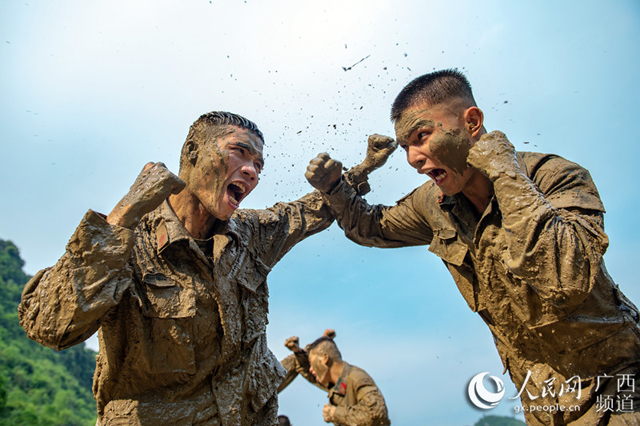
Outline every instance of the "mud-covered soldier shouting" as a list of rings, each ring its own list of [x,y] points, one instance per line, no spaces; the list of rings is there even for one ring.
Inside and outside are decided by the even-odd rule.
[[[341,180],[340,163],[323,154],[310,162],[306,175],[311,184],[322,191],[346,236],[361,245],[391,248],[416,245],[429,245],[429,249],[443,260],[470,308],[481,316],[490,329],[504,365],[521,394],[523,406],[572,407],[572,410],[530,410],[525,413],[527,424],[640,424],[640,387],[619,385],[636,383],[640,366],[640,335],[637,309],[621,292],[606,271],[602,257],[608,244],[603,222],[604,207],[587,170],[556,155],[517,152],[502,132],[485,130],[483,113],[476,105],[468,80],[458,71],[445,69],[412,80],[397,96],[391,112],[398,142],[405,151],[410,166],[432,179],[392,206],[370,205]],[[603,398],[624,401],[619,410],[602,409]],[[582,389],[571,388],[579,380]]]
[[[285,379],[279,387],[278,392],[283,390],[300,374],[307,380],[321,389],[328,392],[329,404],[325,404],[322,411],[324,420],[333,423],[337,426],[381,426],[390,425],[387,407],[382,393],[368,373],[361,369],[342,360],[342,356],[334,341],[335,331],[331,329],[327,329],[320,338],[308,345],[303,350],[299,345],[299,340],[297,336],[293,336],[286,340],[285,346],[295,353],[280,361],[287,372]]]
[[[98,330],[100,348],[94,380],[94,393],[98,409],[98,425],[216,425],[227,426],[272,425],[277,423],[277,388],[286,372],[266,345],[267,293],[266,274],[297,242],[328,227],[333,219],[317,191],[290,203],[280,203],[266,210],[237,210],[242,201],[256,188],[263,165],[263,135],[253,122],[227,111],[204,114],[192,126],[182,150],[179,177],[174,175],[161,163],[147,164],[125,197],[107,217],[92,211],[85,215],[56,266],[42,270],[25,286],[19,310],[21,323],[31,338],[58,351],[82,342]]]

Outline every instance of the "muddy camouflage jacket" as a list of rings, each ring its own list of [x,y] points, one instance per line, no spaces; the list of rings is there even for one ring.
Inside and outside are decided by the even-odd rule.
[[[266,277],[271,269],[297,242],[328,227],[332,220],[319,194],[312,193],[295,202],[277,204],[268,210],[239,210],[206,241],[195,241],[186,231],[167,202],[145,217],[135,231],[108,225],[102,215],[89,211],[68,243],[66,252],[54,267],[40,271],[25,287],[19,310],[22,325],[32,339],[58,350],[80,343],[99,329],[100,348],[94,380],[94,393],[98,407],[99,425],[123,424],[132,425],[215,425],[230,426],[271,425],[276,423],[277,409],[276,389],[285,372],[265,343],[268,300]]]
[[[333,423],[337,426],[386,426],[391,424],[388,416],[388,412],[383,395],[369,374],[360,368],[344,362],[344,369],[335,385],[329,388],[318,383],[309,371],[308,354],[304,351],[285,357],[281,362],[287,373],[285,379],[278,389],[279,393],[294,380],[299,373],[311,383],[328,393],[330,404],[337,407],[334,415],[337,419]]]
[[[344,362],[344,369],[337,382],[329,391],[328,397],[331,404],[337,406],[334,415],[336,426],[383,426],[390,425],[386,404],[381,392],[371,377],[362,369]]]
[[[351,240],[365,246],[390,247],[429,245],[429,251],[440,257],[452,275],[459,290],[472,310],[479,313],[492,332],[505,369],[509,369],[516,386],[521,385],[526,371],[536,365],[549,366],[566,378],[578,375],[583,379],[614,372],[640,360],[640,344],[637,308],[625,298],[606,271],[602,257],[608,245],[603,222],[604,207],[588,172],[576,164],[554,155],[531,153],[517,153],[521,172],[514,177],[503,176],[494,181],[494,195],[484,213],[478,218],[468,200],[463,195],[444,196],[432,181],[425,183],[393,206],[370,205],[342,182],[326,197],[340,226]]]

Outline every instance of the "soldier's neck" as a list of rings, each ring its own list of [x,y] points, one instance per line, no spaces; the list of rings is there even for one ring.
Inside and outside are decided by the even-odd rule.
[[[178,194],[171,195],[168,200],[170,205],[189,234],[196,239],[205,239],[209,237],[218,219],[213,216],[207,211],[203,207],[198,198],[187,190],[184,190]]]
[[[462,191],[462,193],[472,204],[475,208],[477,216],[481,216],[484,212],[490,201],[493,195],[493,184],[488,178],[479,171],[476,170],[465,187]]]
[[[335,362],[331,365],[330,369],[330,373],[331,383],[337,383],[337,382],[341,375],[344,369],[344,362]]]

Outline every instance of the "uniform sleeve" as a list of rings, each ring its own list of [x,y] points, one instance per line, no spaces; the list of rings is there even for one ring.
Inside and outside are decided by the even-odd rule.
[[[96,332],[105,313],[119,302],[124,292],[130,285],[132,273],[128,263],[135,240],[134,232],[128,229],[109,225],[103,217],[90,210],[84,217],[68,243],[64,254],[54,266],[40,271],[25,285],[18,310],[21,324],[30,338],[53,349],[60,350],[82,342]]]
[[[608,245],[608,239],[604,231],[603,218],[603,207],[596,189],[588,172],[576,164],[554,156],[548,156],[537,163],[529,172],[530,178],[522,170],[513,176],[502,175],[494,183],[495,194],[500,208],[504,228],[507,232],[508,246],[503,260],[510,273],[526,282],[544,299],[556,306],[568,308],[582,303],[592,289],[601,266],[603,255]]]
[[[429,244],[433,236],[432,230],[424,215],[422,206],[426,206],[426,187],[421,187],[402,199],[395,206],[372,205],[367,203],[365,199],[358,195],[352,187],[342,180],[331,193],[324,195],[339,225],[344,231],[346,236],[353,241],[361,245],[372,247],[391,248]]]
[[[292,354],[280,361],[282,366],[286,369],[286,373],[285,377],[277,389],[277,393],[281,392],[297,377],[298,373],[296,366],[297,363],[295,354]]]
[[[357,403],[351,406],[343,407],[338,406],[335,411],[333,417],[335,423],[340,425],[359,426],[381,426],[390,424],[387,408],[382,394],[377,386],[371,381],[365,381],[360,383],[357,392]]]
[[[278,393],[285,389],[300,373],[308,382],[326,391],[328,389],[317,383],[314,376],[309,371],[309,366],[308,356],[305,351],[300,351],[300,352],[292,354],[285,358],[281,362],[282,366],[287,370],[286,375],[282,383],[278,388]]]
[[[250,241],[248,245],[249,249],[254,251],[265,265],[269,268],[273,267],[294,245],[308,237],[317,233],[327,228],[332,224],[334,219],[329,209],[318,191],[314,191],[295,201],[278,203],[267,209],[261,210],[245,209],[236,211],[237,219],[248,225],[251,229],[248,235]]]

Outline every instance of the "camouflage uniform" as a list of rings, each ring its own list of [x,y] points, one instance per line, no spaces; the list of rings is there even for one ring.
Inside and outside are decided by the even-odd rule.
[[[583,388],[580,399],[576,401],[575,394],[565,394],[580,410],[569,413],[526,413],[528,424],[563,424],[583,415],[583,424],[593,425],[606,421],[611,412],[595,412],[596,396],[603,391],[602,380],[599,392],[595,389],[598,376],[637,373],[640,360],[640,337],[638,309],[622,294],[605,269],[602,257],[608,245],[603,219],[604,208],[589,173],[578,165],[554,155],[517,153],[520,171],[513,176],[503,175],[493,182],[494,194],[483,214],[479,218],[470,202],[461,194],[445,197],[432,181],[425,183],[393,206],[369,205],[346,184],[340,183],[326,198],[348,238],[362,245],[388,248],[429,244],[429,250],[442,259],[470,308],[479,314],[491,330],[504,366],[519,390],[527,378],[528,370],[532,373],[526,384],[534,399],[539,396],[544,381],[554,377],[556,386],[575,376],[580,376]],[[522,396],[523,404],[530,402],[526,390]],[[536,398],[535,403],[554,403],[552,398],[546,402]]]
[[[368,373],[358,367],[349,364],[343,361],[344,368],[336,384],[329,388],[317,382],[314,377],[309,371],[309,364],[307,352],[302,350],[285,358],[281,362],[287,371],[285,379],[278,389],[278,393],[288,386],[299,373],[312,384],[327,392],[330,404],[337,407],[334,414],[336,426],[383,426],[390,425],[386,404],[382,393]]]
[[[25,287],[19,310],[21,322],[29,337],[49,347],[60,350],[82,342],[98,330],[100,346],[93,388],[98,408],[98,425],[196,425],[229,426],[272,425],[277,423],[277,388],[285,372],[267,346],[266,333],[268,306],[267,273],[299,241],[328,227],[333,220],[318,193],[312,193],[295,202],[278,204],[267,210],[238,210],[229,221],[221,222],[208,241],[196,241],[190,236],[167,202],[144,218],[135,231],[107,224],[103,216],[91,211],[86,214],[67,246],[66,252],[54,267],[41,270]]]

